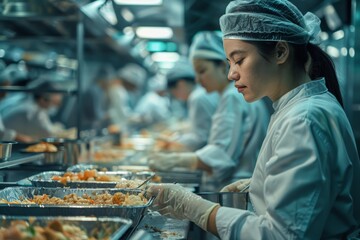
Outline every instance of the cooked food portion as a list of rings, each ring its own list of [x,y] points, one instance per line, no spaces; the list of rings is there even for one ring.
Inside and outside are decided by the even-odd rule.
[[[124,151],[115,149],[106,149],[102,150],[97,150],[93,155],[93,160],[96,162],[105,162],[124,159],[127,155]]]
[[[35,220],[28,219],[30,221],[20,220],[15,220],[11,221],[9,226],[5,227],[0,227],[0,239],[9,240],[75,240],[98,240],[102,239],[107,240],[110,236],[110,231],[103,231],[95,228],[91,233],[87,233],[84,229],[74,224],[62,222],[57,220],[50,221],[50,222],[43,226],[39,224],[35,224]]]
[[[128,189],[126,188],[132,189],[136,188],[143,183],[143,180],[123,180],[119,182],[118,182],[115,187],[118,188],[123,188]]]
[[[186,149],[186,147],[180,143],[166,140],[164,139],[157,139],[155,144],[154,149],[156,151],[173,151],[178,152],[185,151]]]
[[[58,150],[56,146],[50,143],[45,142],[41,142],[36,144],[28,146],[26,149],[27,152],[57,152]]]
[[[0,199],[0,203],[13,204],[35,204],[42,205],[46,204],[55,205],[111,205],[128,206],[132,206],[145,205],[148,201],[143,195],[142,193],[137,194],[133,194],[118,192],[114,194],[107,193],[90,195],[86,194],[82,196],[78,196],[77,194],[73,193],[66,195],[62,198],[52,197],[46,194],[40,195],[36,195],[32,198],[20,200],[12,201],[10,202],[4,199]]]
[[[119,182],[125,180],[127,180],[117,175],[103,174],[99,174],[99,173],[96,169],[92,169],[90,170],[86,170],[79,172],[65,172],[62,176],[58,176],[58,175],[52,177],[52,180],[57,181],[65,185],[69,182],[89,181],[110,182]]]

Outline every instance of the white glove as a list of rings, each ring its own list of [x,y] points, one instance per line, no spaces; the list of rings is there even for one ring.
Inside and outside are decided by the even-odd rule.
[[[206,200],[182,187],[183,186],[172,184],[160,184],[156,185],[152,185],[147,191],[147,196],[157,196],[154,202],[150,208],[161,213],[163,215],[174,218],[181,219],[186,219],[192,221],[203,229],[207,230],[208,219],[210,214],[215,207],[220,205],[218,203],[214,203],[210,201]]]
[[[248,188],[247,187],[250,185],[251,179],[251,178],[247,179],[241,179],[228,185],[223,188],[222,188],[220,192],[243,192],[241,191],[247,192],[248,190]],[[247,188],[246,190],[243,189],[246,188]]]
[[[186,168],[191,170],[195,170],[197,166],[197,163],[198,159],[196,154],[191,152],[187,152],[189,153],[167,153],[169,154],[159,153],[151,154],[148,158],[148,163],[150,168],[153,169],[157,170],[164,171],[170,170],[176,167],[181,167]]]

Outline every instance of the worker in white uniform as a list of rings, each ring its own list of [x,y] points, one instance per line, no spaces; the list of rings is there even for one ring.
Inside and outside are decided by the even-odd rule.
[[[145,69],[139,65],[134,63],[128,63],[117,71],[117,80],[113,82],[112,86],[109,89],[108,94],[110,102],[109,116],[112,124],[118,125],[121,129],[123,133],[133,131],[129,128],[128,121],[130,117],[133,113],[135,108],[137,98],[140,98],[141,92],[146,79],[147,74]]]
[[[9,129],[13,129],[20,134],[27,135],[36,140],[47,137],[55,137],[57,132],[63,130],[59,128],[59,126],[51,121],[49,117],[48,111],[53,107],[55,107],[59,104],[61,104],[62,95],[58,93],[49,92],[57,89],[53,83],[47,82],[36,82],[34,87],[35,93],[28,97],[26,101],[10,110],[3,116],[3,122],[5,127]]]
[[[148,80],[148,91],[139,101],[134,111],[129,120],[129,124],[137,126],[139,128],[144,128],[153,126],[159,124],[163,123],[165,126],[166,120],[170,117],[169,100],[167,94],[166,85],[167,87],[166,77],[162,74],[157,74]]]
[[[188,118],[189,128],[181,131],[179,136],[175,135],[175,139],[169,138],[169,141],[180,143],[180,146],[184,146],[184,148],[194,151],[206,145],[210,134],[212,116],[215,112],[218,104],[219,98],[218,93],[207,93],[203,87],[196,83],[195,78],[195,73],[191,64],[187,59],[182,59],[175,63],[175,66],[167,72],[167,87],[172,97],[181,102],[185,102],[188,113]]]
[[[346,239],[347,234],[359,225],[360,213],[359,181],[360,175],[359,159],[353,133],[342,106],[342,100],[335,70],[329,56],[318,47],[320,28],[320,20],[312,13],[302,14],[293,4],[286,0],[240,0],[230,2],[224,15],[220,18],[220,24],[223,34],[225,51],[230,64],[229,79],[235,80],[235,86],[248,102],[267,96],[273,101],[274,110],[265,140],[261,149],[250,185],[250,198],[255,212],[244,210],[222,207],[215,203],[204,200],[176,185],[151,187],[149,193],[158,195],[154,205],[164,214],[193,221],[204,229],[216,234],[222,239]]]
[[[167,170],[177,167],[184,167],[188,169],[199,169],[205,171],[206,181],[202,187],[202,190],[213,191],[218,191],[223,185],[234,181],[240,178],[247,178],[251,177],[262,142],[265,136],[267,127],[269,122],[269,113],[264,102],[260,100],[250,104],[245,101],[243,96],[238,93],[231,82],[227,78],[228,66],[223,48],[222,36],[216,32],[205,31],[196,34],[190,48],[190,54],[196,74],[197,80],[208,92],[218,92],[220,96],[220,101],[212,118],[212,122],[210,134],[207,145],[195,152],[184,153],[162,154],[153,156],[150,160],[150,167],[161,170]]]

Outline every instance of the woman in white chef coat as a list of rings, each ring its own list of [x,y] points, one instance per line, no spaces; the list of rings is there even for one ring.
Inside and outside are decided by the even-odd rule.
[[[134,113],[130,116],[129,120],[129,124],[133,125],[139,128],[149,127],[161,123],[165,123],[168,118],[170,117],[169,100],[167,96],[166,85],[166,78],[163,74],[158,74],[148,80],[148,91],[139,101],[135,108]]]
[[[359,192],[360,173],[359,160],[352,130],[342,107],[342,101],[334,67],[330,58],[317,46],[320,29],[320,21],[315,15],[308,13],[303,16],[295,6],[286,0],[238,0],[230,3],[220,21],[221,29],[224,35],[224,47],[230,65],[229,78],[235,80],[235,86],[249,103],[266,95],[272,100],[275,111],[270,122],[267,135],[261,148],[250,186],[250,198],[255,212],[223,207],[209,201],[204,200],[176,185],[152,187],[148,193],[159,193],[154,205],[159,208],[161,213],[180,218],[190,219],[204,229],[210,231],[224,239],[345,239],[348,233],[358,226],[360,217],[360,201]]]
[[[5,127],[9,129],[14,129],[17,133],[29,136],[33,139],[36,140],[46,137],[53,137],[60,130],[58,125],[51,122],[48,112],[52,107],[57,107],[57,105],[61,104],[62,95],[58,93],[45,92],[48,90],[56,90],[55,84],[48,82],[41,82],[35,88],[40,92],[37,92],[32,95],[23,103],[10,110],[3,117],[3,122]]]
[[[194,70],[191,63],[186,59],[182,59],[175,63],[174,67],[168,71],[166,76],[167,80],[167,87],[172,97],[181,102],[185,102],[187,107],[189,127],[188,131],[185,131],[173,141],[182,144],[187,149],[194,151],[206,145],[210,134],[212,116],[215,112],[218,105],[219,97],[218,93],[207,93],[203,87],[196,83]]]
[[[247,178],[251,177],[256,161],[257,156],[266,133],[267,126],[269,121],[269,113],[263,100],[256,101],[252,104],[248,104],[227,79],[228,66],[226,60],[221,35],[216,32],[205,31],[199,33],[195,36],[190,49],[190,54],[196,74],[197,80],[208,92],[218,92],[220,96],[219,104],[212,118],[212,122],[209,139],[207,145],[195,152],[166,154],[159,154],[150,158],[150,167],[162,170],[167,170],[177,167],[184,167],[190,169],[196,169],[205,170],[206,174],[206,181],[203,190],[219,190],[221,186],[240,178]]]

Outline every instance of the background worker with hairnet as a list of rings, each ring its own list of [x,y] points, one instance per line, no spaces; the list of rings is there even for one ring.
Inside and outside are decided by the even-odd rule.
[[[166,79],[164,75],[160,74],[156,74],[156,75],[148,80],[148,91],[139,101],[134,111],[129,120],[129,124],[136,126],[138,128],[150,127],[160,123],[165,123],[168,118],[170,117],[169,100],[167,97],[166,83]]]
[[[229,3],[225,13],[220,19],[220,24],[223,34],[225,51],[230,65],[228,78],[234,80],[235,86],[249,103],[267,95],[273,102],[274,111],[264,142],[260,151],[249,189],[249,194],[254,211],[222,207],[215,203],[205,200],[177,185],[154,186],[149,189],[148,195],[158,195],[153,205],[163,214],[183,219],[189,219],[203,228],[217,235],[222,239],[244,239],[248,240],[269,239],[350,239],[349,234],[359,226],[360,220],[360,163],[352,129],[342,106],[342,99],[335,69],[331,59],[319,46],[321,29],[319,18],[311,13],[302,14],[292,3],[286,0],[237,0]]]
[[[9,129],[13,129],[20,134],[27,135],[36,140],[46,137],[54,137],[59,130],[59,126],[51,121],[49,117],[49,110],[61,104],[62,95],[58,93],[46,92],[49,91],[57,90],[57,86],[50,82],[41,81],[33,83],[36,91],[32,94],[29,95],[25,102],[20,105],[18,105],[4,114],[3,119],[4,126]]]
[[[159,154],[155,155],[150,158],[150,167],[161,170],[167,170],[177,167],[184,167],[190,169],[200,169],[206,171],[206,183],[203,187],[203,190],[219,190],[224,184],[229,183],[242,178],[250,178],[254,169],[257,156],[266,133],[267,126],[269,121],[269,112],[265,104],[262,100],[249,104],[244,100],[243,96],[239,94],[227,78],[228,67],[221,37],[217,32],[209,32],[205,31],[195,35],[190,50],[190,58],[192,59],[197,81],[205,88],[207,92],[212,92],[217,91],[220,95],[220,100],[212,119],[211,129],[209,139],[207,145],[195,152],[166,154]]]
[[[205,89],[196,83],[194,70],[190,62],[185,59],[181,59],[180,61],[176,62],[174,67],[168,71],[166,76],[167,80],[167,87],[172,97],[184,103],[185,101],[188,112],[188,121],[190,125],[189,129],[187,130],[176,139],[172,140],[183,145],[187,149],[194,151],[206,145],[210,134],[211,120],[218,104],[219,97],[217,93],[212,93],[210,94],[206,93]],[[172,141],[171,137],[169,140]]]
[[[111,87],[108,92],[110,103],[109,116],[110,114],[111,123],[116,124],[121,128],[123,132],[130,131],[132,130],[128,128],[128,119],[133,113],[138,100],[143,92],[145,82],[147,73],[145,69],[138,65],[134,63],[129,63],[117,71],[117,79],[113,83]]]

